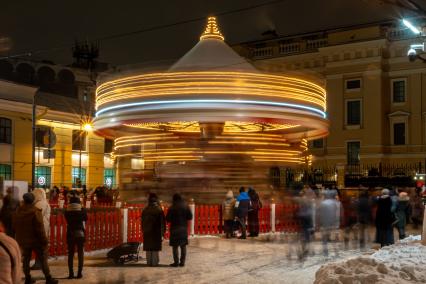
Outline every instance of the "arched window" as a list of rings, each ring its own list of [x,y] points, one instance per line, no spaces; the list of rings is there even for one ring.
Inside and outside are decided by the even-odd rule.
[[[12,138],[11,140],[12,134],[12,123],[10,119],[6,118],[0,117],[0,143],[1,143],[11,144]]]
[[[73,85],[75,81],[75,77],[73,73],[69,70],[64,69],[60,71],[59,70],[58,77],[59,83],[67,85]]]
[[[55,73],[53,69],[49,67],[45,66],[43,66],[37,70],[37,74],[38,82],[42,91],[47,91],[51,90],[48,88],[54,83],[55,77]]]
[[[34,80],[34,76],[35,72],[34,68],[29,64],[25,63],[20,63],[16,68],[17,80],[20,82],[28,84],[32,84]]]
[[[11,80],[12,78],[13,69],[13,65],[9,62],[5,60],[1,60],[0,63],[0,78],[8,80]]]

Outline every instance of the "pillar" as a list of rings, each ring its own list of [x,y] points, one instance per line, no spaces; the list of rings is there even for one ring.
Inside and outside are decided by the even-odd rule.
[[[190,234],[192,237],[195,233],[195,203],[193,198],[191,198],[189,204],[189,208],[191,212],[193,217],[191,221],[190,222]]]
[[[276,205],[274,199],[271,199],[271,215],[270,219],[271,228],[271,232],[275,233],[276,231]]]

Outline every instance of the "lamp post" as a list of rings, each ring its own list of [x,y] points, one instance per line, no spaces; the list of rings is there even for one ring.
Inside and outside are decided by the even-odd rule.
[[[91,130],[93,129],[92,124],[90,119],[83,120],[82,118],[80,125],[80,133],[79,137],[80,141],[79,150],[79,173],[78,177],[80,182],[80,188],[82,185],[82,145],[83,147],[82,139],[86,139],[86,137]],[[84,132],[84,136],[83,134]]]

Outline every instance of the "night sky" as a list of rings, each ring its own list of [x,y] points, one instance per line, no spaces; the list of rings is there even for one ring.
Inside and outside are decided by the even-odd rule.
[[[3,0],[0,11],[0,44],[3,44],[1,55],[14,54],[30,51],[45,51],[32,56],[36,60],[51,60],[58,63],[67,64],[72,61],[71,48],[75,39],[84,40],[93,40],[104,37],[197,18],[268,2],[272,0],[213,0],[209,1],[195,0],[117,1],[83,0],[64,1],[50,0]],[[284,0],[279,3],[250,10],[218,17],[218,22],[227,42],[231,44],[262,39],[262,32],[273,29],[281,36],[391,19],[396,19],[414,14],[400,8],[386,4],[379,0]],[[141,63],[148,61],[152,63],[163,60],[173,60],[179,58],[195,44],[205,25],[205,20],[175,26],[159,30],[137,34],[101,42],[101,60],[116,65]],[[426,0],[413,0],[421,6],[426,9]],[[389,2],[398,0],[386,0]]]

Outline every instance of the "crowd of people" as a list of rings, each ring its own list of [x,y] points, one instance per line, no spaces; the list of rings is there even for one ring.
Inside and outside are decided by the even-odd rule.
[[[410,221],[416,229],[422,223],[424,208],[421,189],[412,190],[382,189],[379,195],[372,195],[373,189],[360,189],[357,194],[341,194],[337,188],[317,188],[306,186],[302,190],[294,191],[291,197],[287,198],[296,207],[287,217],[299,224],[297,237],[289,241],[289,254],[296,248],[298,257],[302,259],[313,253],[310,245],[317,231],[321,238],[323,255],[328,256],[329,242],[342,240],[345,248],[349,248],[350,242],[355,240],[356,246],[361,249],[365,248],[368,237],[368,228],[372,225],[376,227],[375,241],[383,247],[395,243],[394,228],[397,230],[399,239],[406,238],[406,226]],[[48,284],[59,282],[51,276],[47,260],[51,209],[44,189],[37,189],[24,194],[21,203],[12,188],[8,188],[0,206],[0,263],[11,263],[0,267],[0,283],[20,283],[19,279],[24,278],[26,283],[34,283],[30,269],[42,269]],[[156,194],[150,192],[147,204],[142,211],[141,222],[144,239],[143,246],[148,266],[158,266],[160,261],[159,257],[166,230],[166,224],[170,226],[169,244],[172,248],[173,260],[171,267],[185,266],[188,241],[188,223],[193,217],[191,210],[180,194],[174,194],[172,204],[166,211]],[[222,214],[225,238],[240,238],[255,237],[259,236],[259,212],[263,206],[258,193],[252,188],[241,187],[236,198],[233,191],[228,191],[222,205]],[[69,279],[82,278],[83,274],[86,212],[80,201],[88,193],[68,190],[66,194],[67,204],[64,214],[67,224],[67,235]],[[59,189],[53,189],[50,195],[50,199],[65,193]],[[73,263],[75,251],[77,251],[78,259],[77,273],[74,274]],[[101,187],[93,192],[101,198],[107,195]],[[35,253],[35,264],[30,268],[32,254]],[[337,255],[339,250],[339,246],[333,246]]]
[[[50,217],[51,209],[44,189],[35,189],[31,192],[25,193],[22,197],[21,203],[12,188],[8,188],[4,197],[0,211],[0,264],[0,283],[21,283],[21,280],[24,276],[25,284],[36,282],[31,276],[31,270],[41,269],[48,284],[58,283],[58,280],[53,278],[50,272],[48,261],[48,247],[50,232]],[[87,213],[80,203],[80,198],[78,194],[70,191],[68,198],[69,202],[64,214],[67,224],[67,236],[69,279],[78,278],[82,278],[84,255],[83,250],[85,239],[85,234],[84,223],[87,219]],[[78,256],[78,271],[76,276],[74,275],[73,266],[74,251],[77,246]],[[35,253],[35,264],[30,268],[30,263],[33,253]],[[6,261],[2,262],[2,258],[6,258]]]

